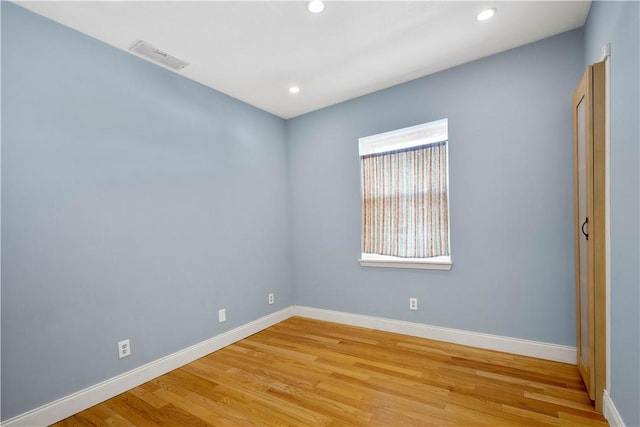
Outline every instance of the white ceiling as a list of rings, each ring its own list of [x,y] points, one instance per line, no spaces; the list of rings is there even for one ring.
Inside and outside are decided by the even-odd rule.
[[[307,12],[303,1],[46,1],[18,1],[21,6],[124,50],[140,39],[190,64],[179,73],[184,76],[283,118],[289,118],[490,55],[582,26],[587,16],[591,1],[482,1],[330,1],[323,13],[315,15]],[[477,12],[487,7],[496,7],[498,11],[492,20],[480,22],[475,19]],[[302,88],[298,95],[291,95],[287,90],[293,84]]]

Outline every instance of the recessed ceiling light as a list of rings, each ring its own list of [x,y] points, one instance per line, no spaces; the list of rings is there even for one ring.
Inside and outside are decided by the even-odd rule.
[[[300,88],[297,86],[291,86],[289,89],[289,93],[294,94],[298,94],[300,92]]]
[[[482,11],[478,13],[477,18],[478,21],[483,21],[487,20],[491,18],[495,15],[497,9],[493,8],[489,8]]]
[[[306,2],[306,7],[308,11],[315,14],[320,13],[325,9],[325,5],[323,1],[321,0],[312,0]]]

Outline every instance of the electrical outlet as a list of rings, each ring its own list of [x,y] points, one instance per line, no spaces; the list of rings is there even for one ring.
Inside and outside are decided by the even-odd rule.
[[[414,297],[410,298],[409,306],[410,310],[418,310],[418,303],[417,298],[412,298]]]
[[[219,323],[221,323],[226,321],[226,309],[221,309],[218,311]]]
[[[270,305],[274,304],[274,293],[270,293],[269,295],[268,293],[268,304]]]
[[[118,342],[118,350],[119,358],[123,358],[131,355],[131,350],[130,343],[129,339],[127,339],[122,341]]]

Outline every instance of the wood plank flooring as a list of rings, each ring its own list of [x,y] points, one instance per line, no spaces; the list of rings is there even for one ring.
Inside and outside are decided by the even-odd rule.
[[[608,426],[603,417],[594,412],[575,366],[372,330],[294,317],[55,424],[57,426],[391,426]]]

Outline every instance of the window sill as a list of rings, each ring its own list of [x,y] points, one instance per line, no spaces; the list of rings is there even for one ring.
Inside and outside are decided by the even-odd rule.
[[[442,270],[451,270],[452,266],[452,262],[444,257],[438,257],[441,259],[404,259],[400,258],[384,257],[384,259],[366,258],[359,259],[360,265],[364,267],[400,268],[419,269]]]

